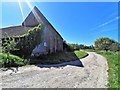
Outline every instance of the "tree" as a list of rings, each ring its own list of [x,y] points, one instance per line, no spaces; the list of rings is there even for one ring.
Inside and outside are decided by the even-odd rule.
[[[79,45],[80,49],[85,49],[85,45],[81,44]]]
[[[112,43],[111,47],[110,45],[110,50],[113,51],[118,51],[119,48],[118,47],[117,43]]]
[[[77,44],[73,44],[67,43],[67,44],[71,49],[72,50],[79,50],[79,45]]]
[[[107,51],[111,49],[111,46],[114,42],[115,44],[115,41],[109,38],[103,37],[104,38],[100,38],[95,41],[95,47],[98,49],[102,50],[106,50]],[[115,45],[114,46],[115,48]]]

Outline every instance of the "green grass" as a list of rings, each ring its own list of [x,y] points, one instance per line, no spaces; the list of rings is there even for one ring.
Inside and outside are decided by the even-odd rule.
[[[108,76],[109,81],[109,85],[108,83],[109,88],[120,88],[120,73],[119,75],[120,71],[119,72],[120,67],[119,69],[120,65],[119,67],[120,63],[118,60],[118,58],[120,54],[120,51],[119,53],[117,52],[118,53],[112,52],[102,52],[98,51],[100,52],[96,52],[104,56],[104,58],[105,56],[108,62],[109,70],[108,69],[109,78]]]
[[[61,52],[47,55],[43,55],[39,57],[32,59],[31,60],[31,64],[37,64],[35,63],[39,64],[37,63],[44,64],[57,64],[71,61],[75,60],[80,59],[88,55],[86,52],[82,51],[76,51],[72,52]]]
[[[27,63],[27,61],[17,56],[10,54],[4,53],[0,53],[0,63],[4,65],[5,67],[8,66],[15,66],[26,65]]]
[[[86,57],[88,54],[84,51],[74,51],[75,55],[80,59]]]

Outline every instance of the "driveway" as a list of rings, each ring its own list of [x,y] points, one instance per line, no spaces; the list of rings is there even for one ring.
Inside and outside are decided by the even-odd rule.
[[[107,87],[108,79],[108,71],[107,73],[108,67],[107,62],[105,58],[102,56],[93,52],[89,52],[87,57],[80,60],[72,61],[74,62],[69,62],[61,64],[55,65],[32,65],[21,67],[17,69],[14,68],[10,70],[4,71],[0,70],[0,74],[2,75],[2,87],[5,88],[105,88]]]

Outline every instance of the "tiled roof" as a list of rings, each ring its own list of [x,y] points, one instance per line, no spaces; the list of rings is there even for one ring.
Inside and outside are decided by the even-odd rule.
[[[28,31],[31,27],[19,26],[12,26],[14,27],[1,28],[0,30],[2,34],[2,38],[3,38],[7,37],[5,36],[14,37],[22,35]]]

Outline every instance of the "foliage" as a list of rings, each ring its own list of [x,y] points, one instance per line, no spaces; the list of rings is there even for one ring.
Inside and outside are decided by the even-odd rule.
[[[74,50],[79,50],[79,45],[77,44],[70,44],[68,43],[69,46]]]
[[[28,32],[21,36],[13,37],[8,37],[6,34],[6,39],[5,37],[2,41],[2,48],[3,52],[2,50],[3,53],[0,53],[0,62],[5,66],[24,65],[27,63],[26,60],[23,59],[17,56],[11,54],[10,55],[11,51],[20,50],[22,51],[20,54],[24,55],[24,51],[29,54],[30,54],[33,49],[36,46],[41,42],[43,38],[41,34],[42,34],[43,25],[37,25],[39,26],[35,27],[34,28],[29,30]]]
[[[117,51],[118,51],[118,44],[119,46],[118,42],[115,41],[109,38],[103,37],[105,38],[100,38],[95,41],[95,47],[100,50],[104,50],[108,51],[109,50],[114,51],[112,50]]]
[[[88,55],[87,54],[87,53],[83,51],[73,51],[69,52],[58,52],[51,54],[39,56],[39,57],[32,59],[31,58],[31,62],[30,60],[31,64],[37,63],[38,65],[38,63],[43,64],[57,64],[71,61],[77,60],[82,58]]]
[[[6,53],[10,53],[11,50],[15,50],[16,43],[14,38],[10,37],[6,37],[5,39],[4,37],[4,42],[2,44],[2,52]]]
[[[119,67],[120,63],[118,59],[119,59],[120,53],[120,52],[115,52],[117,53],[113,52],[102,52],[98,51],[97,53],[98,53],[104,56],[104,58],[105,56],[108,62],[109,70],[108,69],[109,78],[108,76],[109,82],[108,86],[109,84],[109,88],[120,88],[120,76]]]
[[[33,28],[29,30],[26,34],[22,35],[22,37],[18,43],[16,47],[22,51],[23,51],[24,54],[26,54],[30,55],[33,49],[43,41],[43,25],[39,24],[41,25],[37,25],[39,26]]]
[[[113,51],[119,51],[120,49],[119,50],[120,47],[118,43],[116,41],[114,44],[113,42],[110,46],[110,50]]]
[[[43,36],[43,30],[44,26],[40,24],[39,25],[29,30],[28,31],[28,32],[20,36],[14,37],[7,37],[3,39],[2,48],[3,46],[3,52],[8,53],[8,52],[11,53],[15,51],[17,51],[13,54],[20,52],[20,54],[22,54],[28,56],[26,55],[30,55],[33,49],[42,42],[44,37]],[[22,55],[18,55],[20,56]]]
[[[74,52],[79,59],[86,57],[88,54],[84,51],[74,51]]]
[[[67,43],[67,45],[72,49],[70,50],[74,50],[87,49],[94,49],[94,46],[93,45],[89,46],[88,46],[81,44],[73,44]]]
[[[16,66],[25,65],[29,62],[28,61],[21,58],[17,56],[7,53],[0,53],[0,64],[1,62],[4,67],[9,67],[7,66],[11,67],[9,66]]]

